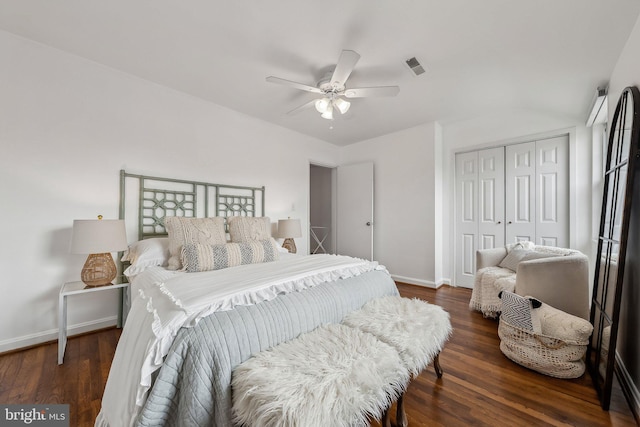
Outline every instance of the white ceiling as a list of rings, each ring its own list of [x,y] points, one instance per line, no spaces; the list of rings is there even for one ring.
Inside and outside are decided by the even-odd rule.
[[[497,111],[517,110],[539,112],[583,121],[596,87],[606,83],[640,11],[639,0],[393,0],[273,0],[0,0],[0,29],[64,50],[137,76],[281,126],[342,146],[431,121],[447,124]],[[394,98],[354,99],[350,111],[332,121],[325,120],[312,108],[291,117],[285,113],[314,98],[313,94],[266,82],[264,78],[271,75],[313,86],[327,68],[336,63],[342,49],[353,49],[362,56],[346,86],[400,85],[400,94]],[[428,71],[416,78],[403,61],[415,55]]]

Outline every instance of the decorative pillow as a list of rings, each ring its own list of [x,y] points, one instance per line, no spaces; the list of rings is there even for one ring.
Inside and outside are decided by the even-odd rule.
[[[542,329],[539,316],[534,316],[532,312],[535,303],[535,307],[540,307],[541,303],[533,298],[525,297],[506,291],[501,291],[500,296],[502,303],[502,312],[500,317],[510,324],[524,330],[536,333],[541,333]]]
[[[224,228],[224,217],[200,218],[170,217],[165,217],[165,227],[168,233],[169,241],[170,256],[168,264],[168,269],[175,270],[182,268],[180,257],[182,246],[186,244],[226,244],[226,234]]]
[[[513,271],[517,271],[517,265],[528,255],[533,252],[530,250],[518,248],[515,248],[508,252],[508,253],[502,261],[497,265],[500,267],[509,269]]]
[[[151,238],[133,243],[124,254],[120,261],[129,261],[131,265],[127,269],[125,273],[128,277],[138,274],[150,266],[161,266],[166,267],[170,256],[169,245],[169,238]]]
[[[534,250],[535,246],[536,246],[534,242],[528,241],[518,241],[518,242],[505,245],[507,252],[511,252],[514,249],[519,249]]]
[[[554,257],[559,256],[556,254],[539,252],[531,250],[517,248],[513,248],[507,255],[500,263],[498,267],[507,268],[513,271],[517,271],[517,267],[520,262],[538,259]]]
[[[549,336],[568,342],[582,343],[580,345],[586,345],[593,331],[593,327],[589,321],[562,311],[546,304],[542,304],[541,308],[534,311],[539,315],[542,326],[541,334]],[[605,336],[603,331],[603,341]]]
[[[236,243],[267,240],[267,239],[271,238],[271,223],[269,217],[249,217],[238,216],[227,218],[227,221],[231,242]]]
[[[210,245],[204,244],[185,244],[182,248],[182,262],[187,272],[197,272],[215,270],[247,264],[260,263],[275,261],[278,259],[279,255],[277,242],[272,238],[264,240],[251,242],[219,244]]]

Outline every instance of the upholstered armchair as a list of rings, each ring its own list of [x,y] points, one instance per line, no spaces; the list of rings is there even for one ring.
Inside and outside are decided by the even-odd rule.
[[[523,296],[531,296],[563,311],[585,319],[589,319],[589,289],[588,276],[589,272],[588,257],[576,250],[537,245],[530,242],[521,242],[504,247],[476,251],[476,275],[470,308],[480,311],[487,317],[496,317],[501,310],[501,302],[498,294],[504,290]]]

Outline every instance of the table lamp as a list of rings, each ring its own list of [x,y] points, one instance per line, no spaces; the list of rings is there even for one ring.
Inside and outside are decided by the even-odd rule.
[[[289,218],[287,219],[283,219],[278,221],[278,237],[284,238],[284,243],[283,241],[282,247],[287,249],[291,253],[296,253],[297,249],[295,243],[294,238],[302,236],[301,228],[301,224],[299,219],[293,219]]]
[[[124,220],[103,220],[100,214],[97,220],[74,220],[72,234],[71,253],[78,254],[89,254],[81,273],[81,280],[88,286],[92,287],[110,284],[117,277],[117,270],[111,252],[127,249],[127,241]]]

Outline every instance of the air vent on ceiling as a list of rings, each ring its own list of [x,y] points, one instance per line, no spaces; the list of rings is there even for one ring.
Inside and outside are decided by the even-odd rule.
[[[415,57],[413,57],[405,61],[408,66],[416,76],[423,74],[426,71],[423,67]]]

